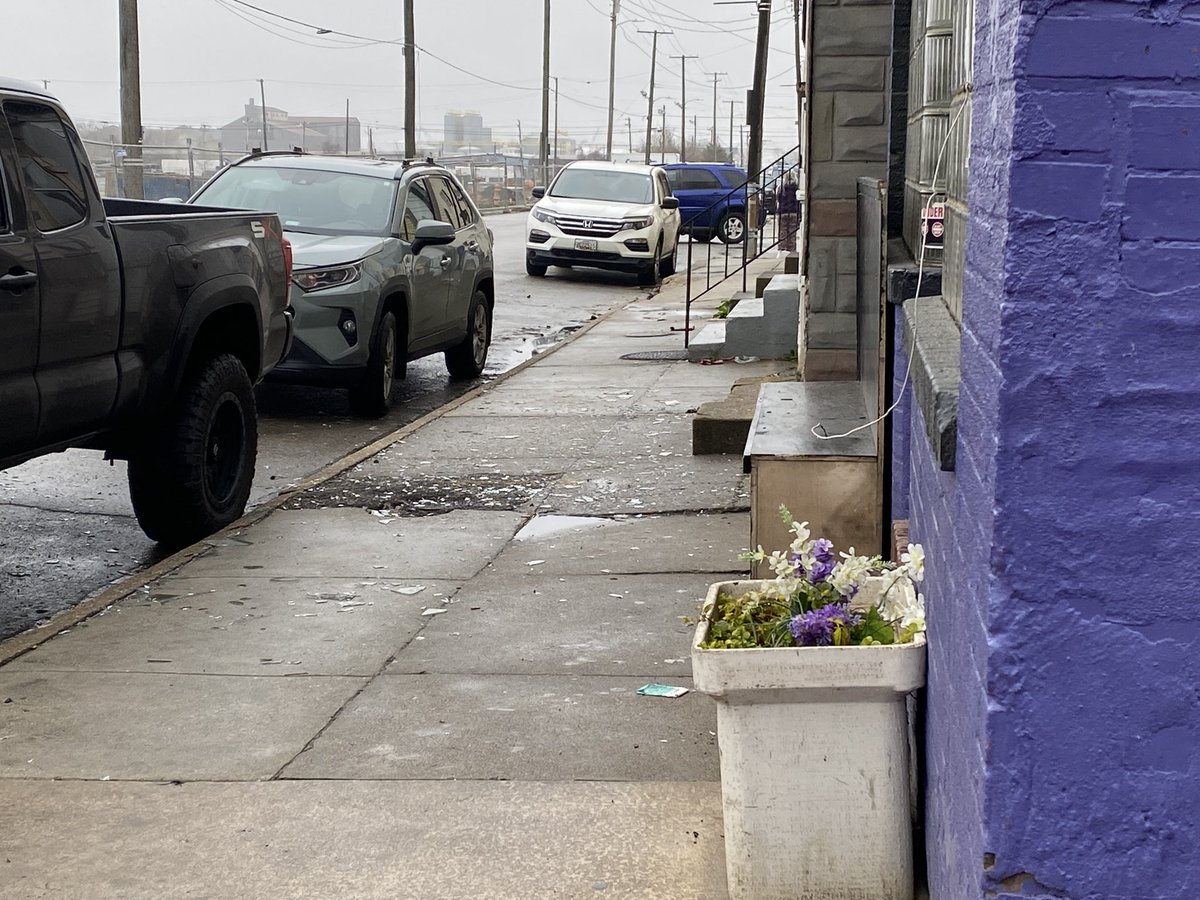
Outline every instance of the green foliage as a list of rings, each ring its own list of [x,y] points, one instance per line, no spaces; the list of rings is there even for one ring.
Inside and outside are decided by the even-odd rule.
[[[719,304],[712,317],[718,319],[726,319],[738,302],[733,299],[727,299]]]

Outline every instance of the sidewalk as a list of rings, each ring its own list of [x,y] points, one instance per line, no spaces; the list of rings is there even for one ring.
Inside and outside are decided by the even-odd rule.
[[[714,704],[695,692],[674,700],[639,696],[635,689],[650,681],[690,687],[690,629],[679,617],[693,614],[708,584],[745,571],[735,556],[749,541],[748,497],[738,457],[691,456],[689,408],[726,396],[736,378],[784,370],[787,363],[710,366],[621,360],[627,352],[681,348],[683,293],[677,277],[658,296],[618,309],[571,342],[404,436],[389,448],[241,530],[213,541],[208,552],[0,669],[0,879],[5,897],[724,897],[725,878]]]

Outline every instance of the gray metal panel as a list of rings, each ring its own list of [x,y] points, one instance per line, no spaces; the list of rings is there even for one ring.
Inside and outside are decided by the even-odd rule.
[[[744,455],[744,464],[748,472],[751,457],[762,456],[793,458],[798,457],[821,458],[870,457],[876,454],[876,426],[871,426],[844,438],[825,440],[813,434],[813,428],[819,425],[829,434],[841,434],[870,422],[859,381],[841,382],[783,382],[762,384]]]

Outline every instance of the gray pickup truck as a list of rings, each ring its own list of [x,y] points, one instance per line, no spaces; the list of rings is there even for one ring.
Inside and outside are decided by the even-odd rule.
[[[126,459],[132,503],[144,532],[167,546],[181,546],[230,523],[243,513],[251,488],[257,450],[257,416],[252,386],[288,353],[292,326],[288,299],[292,260],[277,215],[149,202],[102,199],[76,131],[56,100],[36,86],[0,78],[0,422],[0,468],[71,447],[104,450],[108,459]]]

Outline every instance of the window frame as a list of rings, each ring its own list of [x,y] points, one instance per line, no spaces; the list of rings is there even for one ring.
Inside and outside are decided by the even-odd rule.
[[[10,109],[19,105],[47,111],[59,125],[65,143],[75,164],[75,173],[78,179],[79,197],[83,206],[83,214],[79,220],[48,230],[43,230],[35,221],[36,215],[30,201],[33,191],[21,172],[21,182],[25,192],[26,227],[42,235],[57,235],[86,225],[92,220],[93,208],[87,178],[79,157],[76,136],[73,128],[54,106],[36,99],[8,98],[0,101],[0,114],[3,118],[10,137],[13,154],[19,164],[24,158],[13,128],[13,120]],[[11,221],[8,230],[0,233],[10,233]],[[11,213],[11,203],[7,207]]]
[[[405,233],[405,214],[408,207],[408,203],[414,189],[428,181],[429,177],[422,175],[411,179],[407,184],[403,196],[403,201],[400,206],[398,226],[397,231],[400,239],[411,244],[415,239],[415,231],[411,237]],[[426,201],[433,200],[433,204],[425,203],[436,220],[437,212],[436,201],[429,193],[429,187],[424,187]],[[417,226],[422,220],[416,219]]]

